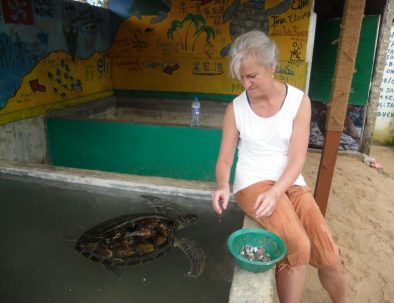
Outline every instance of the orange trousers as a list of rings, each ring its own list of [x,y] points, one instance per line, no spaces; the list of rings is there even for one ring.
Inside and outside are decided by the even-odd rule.
[[[258,195],[270,189],[274,183],[273,181],[261,181],[250,186],[240,191],[235,194],[235,199],[243,212],[259,223],[262,227],[276,234],[285,242],[287,250],[287,255],[277,266],[277,270],[286,266],[297,266],[309,264],[317,268],[337,266],[342,260],[339,250],[333,240],[324,218],[321,213],[308,186],[291,186],[285,194],[280,198],[274,211],[269,217],[256,217],[254,207],[255,202]]]

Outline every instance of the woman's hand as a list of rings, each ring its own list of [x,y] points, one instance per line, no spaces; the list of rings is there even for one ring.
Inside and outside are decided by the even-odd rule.
[[[269,216],[275,211],[277,203],[280,197],[280,196],[275,190],[271,188],[271,189],[259,195],[256,199],[255,203],[254,208],[256,211],[256,217],[267,216]]]
[[[221,214],[227,208],[230,195],[230,192],[228,188],[224,189],[219,189],[215,190],[212,194],[212,203],[213,207],[218,214]]]
[[[223,119],[222,136],[219,154],[216,166],[216,190],[212,194],[212,203],[213,207],[218,214],[220,214],[227,208],[230,195],[230,189],[229,182],[231,169],[233,162],[235,151],[239,136],[236,126],[233,105],[231,102],[227,107]]]

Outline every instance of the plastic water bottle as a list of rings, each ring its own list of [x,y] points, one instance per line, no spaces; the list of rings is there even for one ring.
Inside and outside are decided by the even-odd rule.
[[[191,127],[199,127],[200,125],[200,102],[198,97],[196,96],[195,96],[192,103],[192,109],[191,107],[192,114],[191,123]]]

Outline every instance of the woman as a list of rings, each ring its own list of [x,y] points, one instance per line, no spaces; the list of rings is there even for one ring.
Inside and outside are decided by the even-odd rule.
[[[231,60],[230,67],[232,76],[237,78],[245,89],[227,108],[224,116],[221,146],[216,167],[217,188],[212,195],[212,201],[215,211],[220,214],[227,207],[230,194],[229,179],[236,147],[238,147],[238,158],[233,189],[235,199],[242,210],[266,229],[278,234],[285,241],[288,251],[286,258],[277,265],[276,276],[278,296],[281,302],[300,302],[305,280],[307,263],[317,267],[321,283],[328,292],[333,302],[345,302],[345,282],[342,261],[339,251],[333,241],[324,219],[314,200],[310,189],[301,174],[305,160],[308,146],[311,110],[310,100],[303,92],[296,88],[272,78],[277,62],[277,46],[261,31],[252,31],[238,37],[233,43],[230,52]]]

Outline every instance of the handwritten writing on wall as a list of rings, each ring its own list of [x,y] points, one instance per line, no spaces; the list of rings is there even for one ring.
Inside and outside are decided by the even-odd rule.
[[[33,0],[33,9],[35,16],[37,16],[51,18],[55,17],[54,10],[54,0]]]
[[[308,34],[312,4],[312,0],[259,0],[228,1],[222,0],[200,1],[191,1],[173,0],[171,9],[165,12],[165,18],[157,19],[161,12],[152,12],[148,15],[130,16],[119,30],[112,46],[110,53],[114,63],[113,80],[114,89],[155,91],[196,92],[234,95],[242,91],[236,80],[230,79],[228,65],[228,50],[234,38],[240,34],[256,28],[266,32],[279,46],[279,65],[276,72],[277,78],[301,88],[305,88],[307,71],[306,56]]]
[[[390,34],[389,45],[387,51],[385,66],[383,73],[383,77],[380,88],[380,92],[378,108],[376,113],[376,117],[375,126],[373,137],[374,142],[385,145],[394,145],[394,26],[392,26]]]
[[[307,66],[306,61],[306,55],[308,39],[308,32],[311,13],[309,1],[301,0],[295,0],[291,2],[290,10],[284,16],[271,16],[270,37],[277,42],[280,49],[280,59],[276,74],[278,78],[286,82],[288,82],[302,89],[305,87],[306,81]]]
[[[394,26],[391,29],[389,44],[383,76],[383,77],[380,89],[380,94],[377,115],[376,126],[383,126],[388,124],[390,120],[394,122]]]

